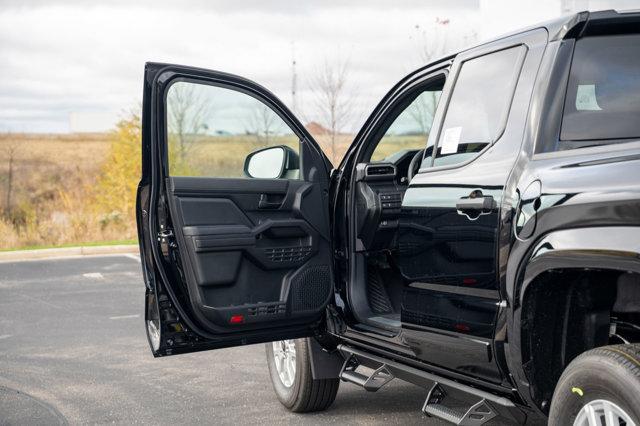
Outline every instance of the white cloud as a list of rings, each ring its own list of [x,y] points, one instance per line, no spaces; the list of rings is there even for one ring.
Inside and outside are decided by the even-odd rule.
[[[76,0],[53,3],[42,0],[0,2],[0,131],[68,131],[70,114],[111,117],[138,104],[141,100],[143,67],[146,60],[198,66],[239,74],[254,80],[275,92],[286,103],[290,103],[291,47],[294,40],[298,66],[299,105],[309,104],[308,78],[326,58],[349,57],[352,79],[360,94],[357,116],[363,119],[387,90],[405,74],[420,65],[415,25],[431,29],[437,17],[450,19],[451,39],[461,38],[460,28],[476,27],[481,37],[496,36],[491,19],[520,26],[534,23],[522,12],[514,15],[518,8],[503,0],[499,9],[482,0],[386,2],[382,0],[358,1],[347,6],[336,0],[324,2],[278,0],[274,2],[223,0],[211,2],[196,0],[191,2],[149,1],[134,3],[124,0],[95,6]],[[544,10],[535,17],[559,15],[559,1],[544,0]],[[503,12],[494,18],[479,11],[482,7]],[[494,28],[502,30],[504,23]]]

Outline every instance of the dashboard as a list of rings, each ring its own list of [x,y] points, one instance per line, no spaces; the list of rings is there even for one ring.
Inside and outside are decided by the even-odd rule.
[[[356,251],[377,251],[393,248],[398,227],[401,210],[402,200],[408,184],[407,178],[409,166],[413,157],[417,154],[418,150],[403,150],[386,158],[382,161],[357,164],[356,169],[355,189],[356,207],[356,224],[357,234]]]

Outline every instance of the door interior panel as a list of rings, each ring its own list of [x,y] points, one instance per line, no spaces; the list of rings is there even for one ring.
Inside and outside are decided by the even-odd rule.
[[[206,325],[221,333],[274,326],[281,322],[289,324],[304,321],[321,314],[331,293],[330,245],[326,235],[318,231],[327,228],[323,205],[323,195],[318,186],[301,180],[268,179],[230,179],[191,177],[172,177],[167,179],[170,208],[179,247],[187,248],[180,251],[180,258],[188,289],[192,309]],[[232,320],[241,317],[241,322]]]
[[[329,188],[331,164],[304,126],[276,96],[260,85],[239,76],[205,69],[162,63],[146,63],[145,67],[142,124],[142,175],[137,194],[137,220],[146,288],[146,314],[147,335],[154,355],[159,356],[310,336],[321,331],[326,307],[330,302],[333,291],[332,248],[329,229]],[[269,129],[255,128],[246,119],[257,116],[269,119]],[[231,156],[245,159],[242,165],[228,161]],[[258,137],[249,143],[249,134]],[[202,177],[203,172],[217,177]]]

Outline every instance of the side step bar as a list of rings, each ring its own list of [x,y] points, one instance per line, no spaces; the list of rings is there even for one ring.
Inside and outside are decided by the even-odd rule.
[[[422,412],[432,417],[436,417],[454,424],[462,426],[470,426],[481,425],[489,421],[498,415],[492,408],[490,404],[484,399],[474,404],[464,412],[459,412],[458,410],[450,408],[442,404],[442,400],[446,397],[446,393],[439,383],[435,383],[429,392],[428,396],[422,409]]]
[[[358,360],[357,356],[352,354],[346,360],[341,370],[339,377],[343,380],[361,386],[368,391],[375,392],[388,383],[395,377],[390,373],[385,363],[379,367],[369,375],[365,375],[356,371],[361,364]]]
[[[526,418],[523,412],[515,406],[513,402],[507,398],[490,393],[447,378],[443,377],[385,358],[345,345],[339,345],[338,349],[346,361],[340,373],[340,379],[359,385],[369,391],[376,391],[393,379],[398,378],[430,390],[422,410],[426,414],[459,425],[481,425],[499,415],[521,424]],[[469,402],[470,407],[462,412],[447,407],[441,403],[448,395],[459,401]],[[373,374],[367,375],[355,371],[360,366],[364,366],[374,370]]]

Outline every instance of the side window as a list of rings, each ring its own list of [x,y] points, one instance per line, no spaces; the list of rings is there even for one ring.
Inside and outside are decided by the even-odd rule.
[[[439,137],[433,166],[443,166],[465,162],[477,156],[483,149],[497,140],[504,129],[521,66],[524,47],[518,46],[468,60],[462,64],[452,93]]]
[[[571,143],[571,141],[579,141],[640,138],[640,60],[640,35],[630,35],[590,37],[578,40],[575,46],[566,95],[558,149],[567,149],[590,145],[590,143]]]
[[[283,150],[275,150],[278,155],[256,154],[255,158],[263,168],[280,168],[274,175],[280,172],[283,165],[275,163],[283,159],[283,152],[296,157],[299,150],[299,140],[287,124],[268,106],[256,98],[245,93],[223,87],[186,81],[177,81],[170,86],[166,95],[166,115],[169,175],[177,176],[236,178],[247,177],[255,166],[246,167],[245,160],[249,154],[266,147],[284,146]],[[289,161],[295,166],[296,170],[287,169],[285,178],[299,178],[298,161]],[[256,173],[255,177],[270,176],[270,170],[263,170],[261,174]]]
[[[438,104],[445,79],[444,76],[421,92],[400,112],[387,129],[375,148],[371,157],[371,161],[382,161],[393,155],[405,150],[417,150],[424,149],[431,129],[436,108]]]

